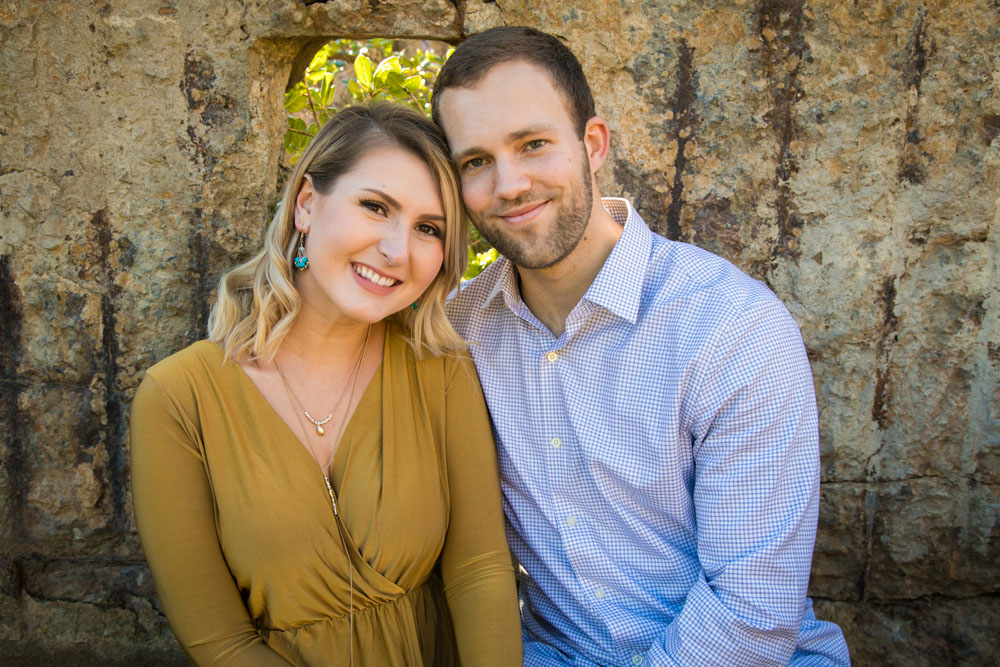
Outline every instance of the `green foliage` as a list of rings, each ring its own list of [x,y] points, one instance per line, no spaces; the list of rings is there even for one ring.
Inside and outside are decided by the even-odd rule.
[[[469,262],[463,280],[468,280],[478,275],[497,259],[499,255],[496,249],[492,247],[483,252],[475,252],[471,245],[468,249]]]
[[[499,254],[480,234],[476,227],[469,226],[468,253],[469,262],[463,280],[471,279],[479,274],[494,261],[498,258]]]
[[[291,164],[295,163],[313,136],[339,109],[353,104],[379,100],[388,100],[404,104],[426,115],[430,115],[431,83],[452,50],[442,56],[432,50],[417,49],[410,56],[406,49],[397,49],[393,40],[376,38],[363,42],[346,39],[332,41],[322,47],[307,67],[302,80],[298,82],[286,93],[284,105],[288,118],[288,127],[284,143]]]
[[[453,49],[449,49],[442,55],[432,50],[397,48],[397,43],[391,39],[374,38],[366,41],[341,39],[329,42],[318,51],[306,69],[302,80],[295,83],[286,93],[284,103],[288,124],[283,144],[290,164],[294,165],[318,130],[343,107],[375,100],[387,100],[406,105],[429,117],[431,113],[431,84]],[[464,279],[476,276],[497,257],[497,253],[470,227],[469,250],[470,263]]]

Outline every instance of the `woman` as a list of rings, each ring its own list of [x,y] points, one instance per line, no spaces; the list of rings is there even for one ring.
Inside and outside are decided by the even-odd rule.
[[[317,135],[296,166],[260,254],[222,278],[208,337],[150,368],[134,397],[131,427],[133,495],[138,529],[165,613],[188,656],[198,664],[281,665],[520,665],[521,642],[512,567],[503,531],[496,459],[481,390],[461,341],[444,317],[444,297],[457,285],[465,265],[465,234],[457,182],[438,129],[420,114],[384,102],[340,111]]]

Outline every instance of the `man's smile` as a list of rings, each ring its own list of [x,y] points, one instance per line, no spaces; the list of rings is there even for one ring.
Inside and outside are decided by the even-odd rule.
[[[544,200],[544,201],[521,206],[510,210],[498,216],[508,223],[519,224],[527,222],[538,216],[544,209],[550,200]]]

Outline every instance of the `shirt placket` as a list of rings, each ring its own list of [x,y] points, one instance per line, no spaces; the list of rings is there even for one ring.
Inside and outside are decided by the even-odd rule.
[[[592,518],[585,508],[589,496],[581,450],[565,396],[574,389],[568,381],[572,376],[570,355],[573,346],[568,343],[569,335],[580,328],[580,320],[586,315],[586,311],[573,313],[567,321],[567,331],[558,341],[546,333],[539,332],[539,373],[545,396],[554,397],[549,405],[540,406],[547,431],[539,436],[546,448],[546,474],[548,492],[548,521],[559,533],[567,561],[572,571],[573,580],[563,582],[582,608],[588,609],[592,618],[602,619],[609,605],[614,604],[611,590],[584,574],[594,567],[595,551]]]

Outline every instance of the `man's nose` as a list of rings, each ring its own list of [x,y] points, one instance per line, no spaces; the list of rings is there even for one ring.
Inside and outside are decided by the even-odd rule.
[[[379,252],[390,266],[397,266],[405,262],[408,256],[408,248],[409,236],[407,226],[401,222],[395,222],[385,225],[383,234],[377,245]]]
[[[497,159],[496,168],[496,176],[495,193],[497,197],[504,199],[514,199],[531,189],[531,181],[524,167],[519,160],[511,158]]]

